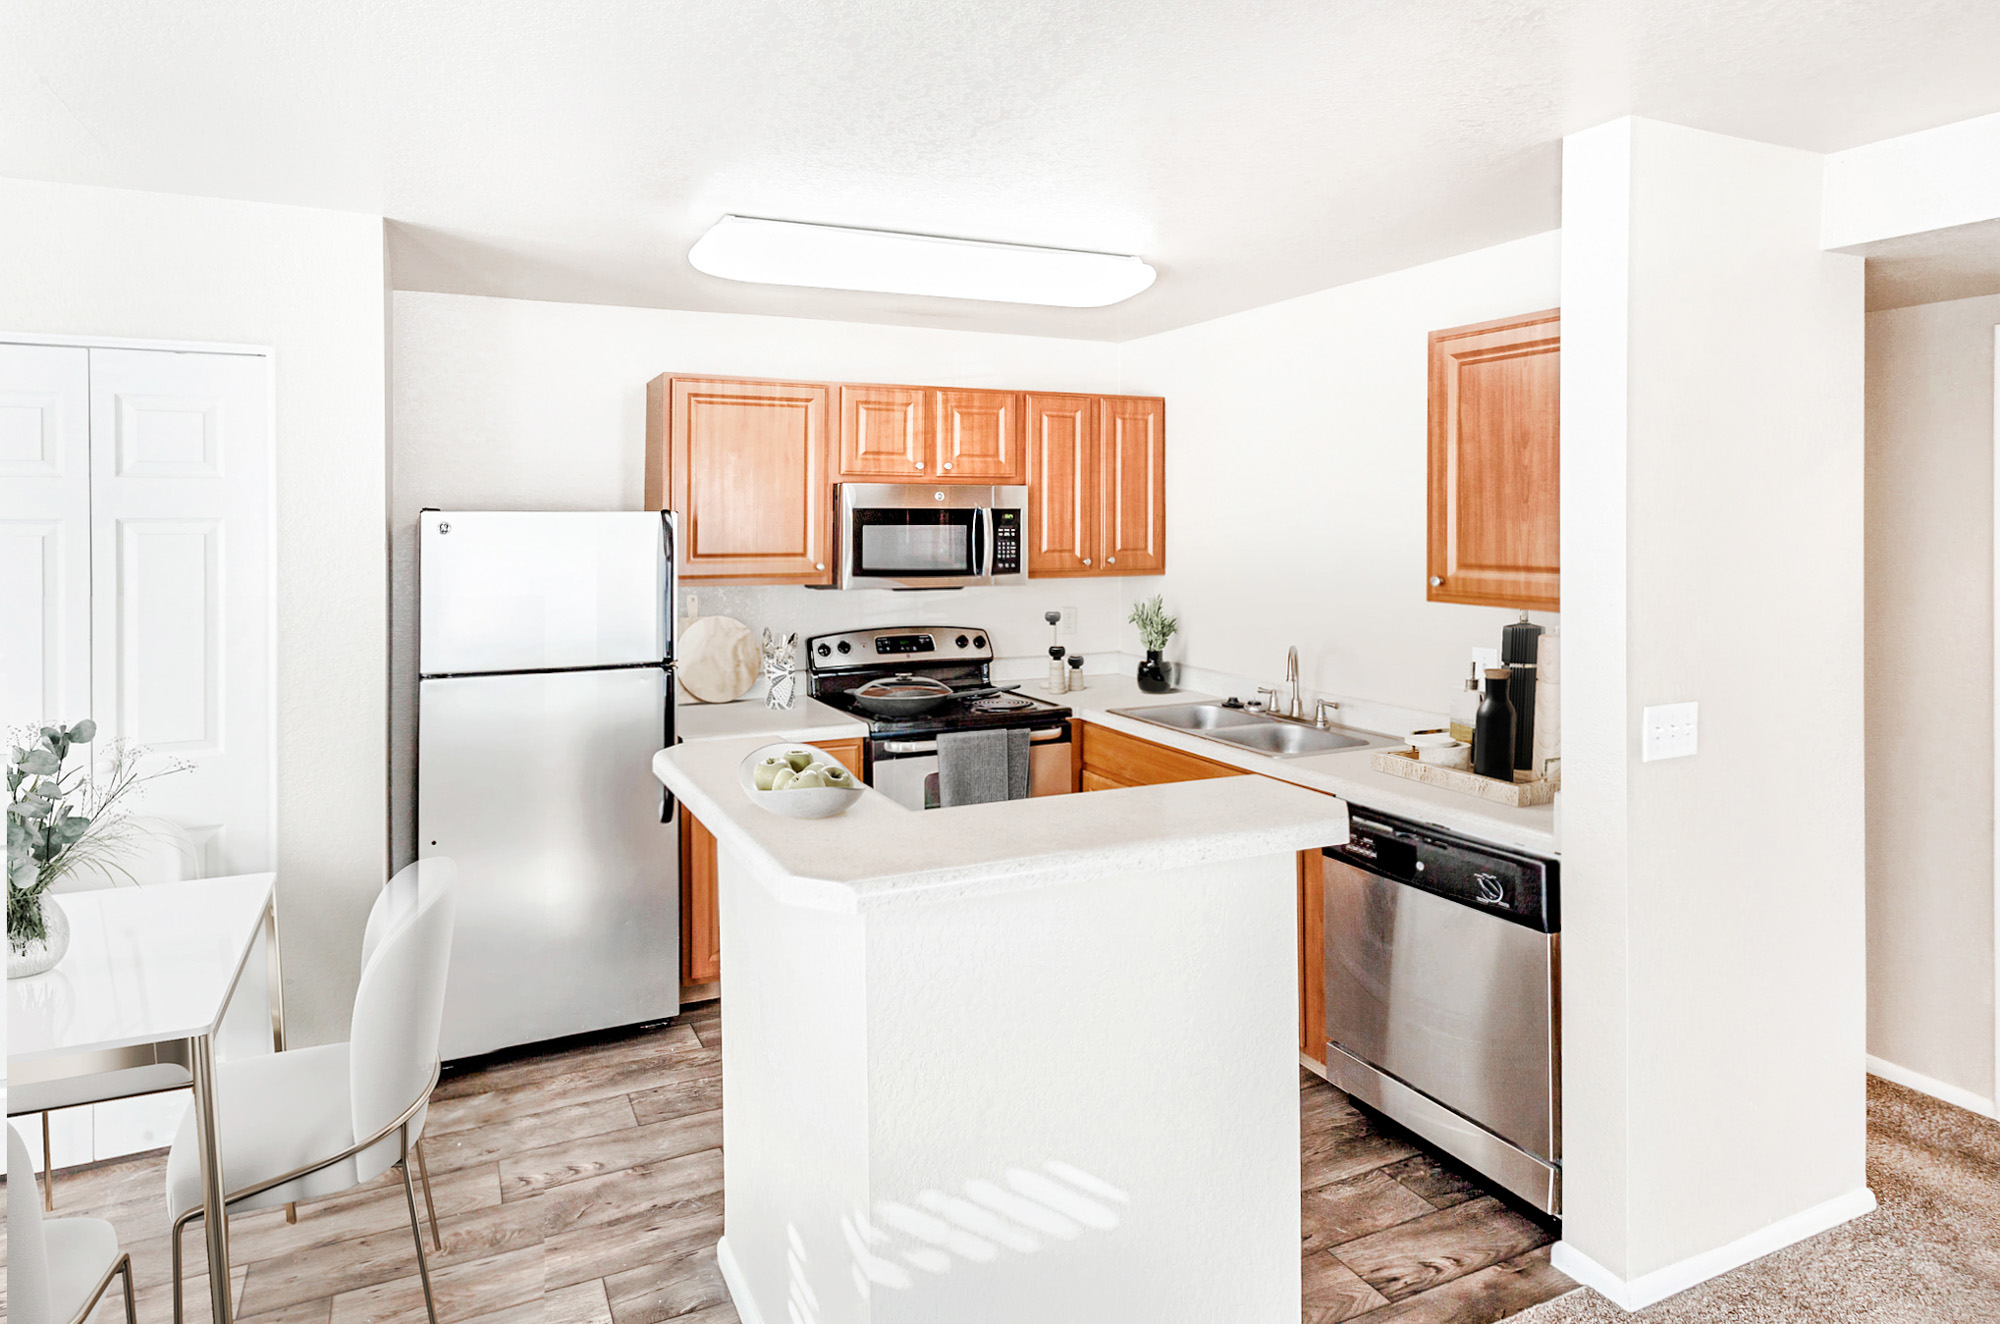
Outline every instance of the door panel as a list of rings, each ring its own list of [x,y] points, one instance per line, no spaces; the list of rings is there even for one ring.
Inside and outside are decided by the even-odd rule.
[[[674,378],[670,395],[670,505],[681,514],[681,572],[688,581],[731,579],[830,585],[828,532],[832,506],[826,434],[829,390],[825,385]]]
[[[54,722],[73,723],[90,713],[90,515],[89,352],[84,348],[0,345],[0,622],[0,729]]]
[[[839,388],[839,475],[840,480],[908,482],[926,477],[930,434],[926,405],[930,394],[922,388],[843,386]]]
[[[973,390],[939,390],[934,393],[932,405],[935,442],[932,449],[938,469],[937,480],[1017,485],[1025,481],[1025,466],[1022,454],[1021,396],[1012,392]]]
[[[1164,401],[1156,398],[1106,397],[1100,401],[1099,510],[1098,544],[1106,573],[1153,574],[1164,571]]]
[[[1096,426],[1096,398],[1082,395],[1028,395],[1024,404],[1029,438],[1029,532],[1028,565],[1030,577],[1089,574],[1095,555],[1097,505]]]
[[[193,770],[154,782],[148,788],[145,811],[178,821],[201,844],[203,872],[212,875],[269,869],[273,864],[272,753],[269,361],[258,356],[90,349],[93,703],[102,741],[119,737],[143,744],[154,760],[186,760]]]

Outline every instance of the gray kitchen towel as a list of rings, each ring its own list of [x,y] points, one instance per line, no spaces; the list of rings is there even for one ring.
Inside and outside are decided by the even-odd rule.
[[[1023,728],[1007,730],[981,730],[940,733],[937,739],[939,762],[939,803],[942,808],[1026,798],[1029,792],[1029,732]]]

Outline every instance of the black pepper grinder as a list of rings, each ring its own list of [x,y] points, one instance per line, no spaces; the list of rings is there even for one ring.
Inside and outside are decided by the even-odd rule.
[[[1490,668],[1485,671],[1486,687],[1476,714],[1473,754],[1473,771],[1479,775],[1509,782],[1514,780],[1514,745],[1517,717],[1509,696],[1510,671],[1505,668]]]
[[[1510,672],[1508,693],[1517,718],[1513,745],[1513,767],[1518,770],[1532,769],[1537,666],[1540,636],[1544,633],[1543,627],[1530,623],[1527,613],[1522,612],[1519,622],[1503,627],[1500,661]]]

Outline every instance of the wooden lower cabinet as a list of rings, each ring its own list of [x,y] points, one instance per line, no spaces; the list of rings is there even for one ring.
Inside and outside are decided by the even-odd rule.
[[[1096,791],[1226,776],[1248,775],[1243,770],[1090,723],[1074,723],[1079,791]],[[1297,853],[1297,966],[1299,974],[1299,1047],[1302,1055],[1324,1067],[1326,1053],[1324,955],[1324,921],[1323,856],[1317,849]]]
[[[707,988],[720,980],[720,932],[718,907],[716,838],[684,805],[679,811],[680,974],[683,991]],[[863,740],[815,741],[815,745],[860,777],[863,763]]]

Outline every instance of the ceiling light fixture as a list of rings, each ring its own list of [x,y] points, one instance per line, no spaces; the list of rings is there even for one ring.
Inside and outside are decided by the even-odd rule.
[[[689,261],[699,271],[723,278],[747,282],[1081,308],[1112,305],[1146,290],[1156,278],[1153,267],[1134,256],[725,215],[689,251]]]

